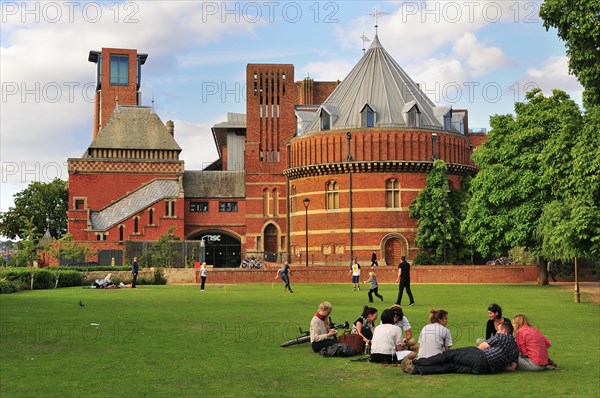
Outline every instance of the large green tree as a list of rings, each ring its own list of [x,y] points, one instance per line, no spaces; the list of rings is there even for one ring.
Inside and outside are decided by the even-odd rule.
[[[14,195],[14,207],[10,207],[8,211],[0,213],[0,234],[12,239],[19,237],[23,238],[29,232],[25,230],[24,220],[30,220],[34,227],[33,234],[38,239],[43,235],[48,225],[51,235],[55,238],[59,238],[67,232],[68,193],[65,181],[58,178],[49,183],[33,182],[24,190]]]
[[[551,27],[557,28],[558,35],[566,44],[570,71],[576,76],[585,89],[583,96],[584,105],[588,110],[591,106],[600,105],[600,1],[594,0],[545,0],[540,9],[540,16],[544,22],[544,26],[547,30]]]
[[[474,159],[481,169],[471,184],[471,194],[466,217],[462,224],[462,229],[469,243],[473,244],[479,253],[500,255],[517,246],[522,246],[536,255],[544,255],[542,248],[543,237],[538,233],[544,209],[554,198],[556,179],[564,179],[575,159],[569,147],[559,145],[560,137],[574,137],[579,134],[583,123],[581,112],[575,102],[563,91],[554,90],[552,96],[546,98],[538,88],[527,93],[525,102],[515,104],[516,117],[509,115],[495,115],[489,120],[492,127],[486,142],[474,152]],[[553,166],[562,163],[561,167],[551,171]]]
[[[444,262],[444,245],[446,250],[446,263],[460,263],[464,261],[466,254],[460,233],[460,201],[463,196],[455,191],[449,191],[448,174],[448,168],[445,162],[441,160],[436,160],[426,179],[426,185],[409,207],[411,217],[418,219],[418,229],[415,243],[423,251],[415,263],[440,264]]]

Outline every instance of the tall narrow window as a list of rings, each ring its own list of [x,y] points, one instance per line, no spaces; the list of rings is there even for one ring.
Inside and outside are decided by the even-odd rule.
[[[139,232],[139,217],[135,217],[134,220],[134,234],[138,234]]]
[[[149,215],[149,225],[153,225],[154,224],[153,219],[153,215],[154,211],[153,209],[149,209],[148,213]]]
[[[278,210],[279,204],[279,200],[278,191],[277,189],[273,189],[273,216],[276,217],[279,215],[279,208]]]
[[[129,66],[128,68],[129,59],[128,55],[121,55],[111,54],[110,61],[110,85],[123,86],[128,86],[128,78]]]
[[[326,186],[326,201],[327,209],[339,209],[339,192],[338,183],[335,181],[329,181]]]
[[[267,188],[264,188],[263,191],[263,217],[268,217],[269,213],[269,192]]]
[[[290,212],[292,213],[296,212],[296,187],[294,186],[291,187],[290,198]]]
[[[123,241],[124,239],[124,226],[122,225],[120,226],[119,227],[119,241]]]
[[[390,179],[386,181],[386,208],[400,208],[400,193],[399,184],[398,180],[394,179]]]
[[[165,216],[168,217],[175,217],[175,200],[166,200],[165,205],[166,203],[166,209]]]

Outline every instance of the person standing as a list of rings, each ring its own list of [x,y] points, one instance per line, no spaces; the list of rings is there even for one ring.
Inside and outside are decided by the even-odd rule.
[[[411,291],[410,284],[410,264],[406,260],[406,256],[401,256],[402,261],[399,265],[398,270],[398,276],[396,282],[399,283],[399,292],[396,304],[400,305],[405,287],[410,301],[409,305],[414,306],[415,302]]]
[[[204,261],[201,266],[200,274],[201,278],[201,291],[204,291],[207,274],[206,264]]]
[[[371,261],[371,267],[376,266],[378,266],[377,257],[376,252],[374,251],[372,252]]]
[[[278,270],[275,279],[281,278],[284,283],[284,290],[289,290],[290,293],[294,293],[293,292],[291,288],[289,280],[289,276],[291,275],[291,271],[288,263],[286,260]]]
[[[138,272],[138,261],[137,257],[135,257],[133,258],[132,267],[132,288],[136,288],[136,283]]]
[[[359,282],[360,274],[360,263],[359,265],[356,258],[352,260],[352,262],[349,273],[350,274],[352,275],[353,290],[360,290]]]

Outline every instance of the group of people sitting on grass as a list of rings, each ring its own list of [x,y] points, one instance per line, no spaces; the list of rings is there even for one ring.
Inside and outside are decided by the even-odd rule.
[[[488,308],[488,321],[486,327],[486,340],[478,339],[476,346],[453,349],[451,332],[446,326],[448,322],[448,312],[442,309],[431,309],[429,316],[429,323],[423,327],[417,343],[412,336],[411,326],[399,305],[395,304],[391,308],[383,310],[379,326],[374,326],[379,313],[376,308],[365,306],[361,315],[354,323],[352,332],[362,338],[371,362],[399,366],[407,373],[424,375],[447,373],[492,374],[507,370],[540,371],[557,367],[547,354],[551,343],[538,329],[532,327],[527,317],[522,314],[515,315],[511,321],[503,315],[501,307],[492,303]],[[336,337],[338,330],[331,328],[330,317],[332,306],[329,302],[322,302],[310,323],[310,339],[313,351],[318,352],[324,348],[337,343]]]
[[[124,288],[131,287],[131,284],[125,284],[122,282],[118,283],[120,284],[115,284],[112,280],[112,273],[110,273],[104,278],[99,278],[94,281],[91,286],[91,288],[104,289],[109,289]]]

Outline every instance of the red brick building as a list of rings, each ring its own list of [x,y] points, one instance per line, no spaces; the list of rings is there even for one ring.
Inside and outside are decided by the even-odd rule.
[[[458,188],[462,177],[476,172],[470,157],[474,146],[478,146],[484,136],[469,135],[467,111],[434,105],[385,50],[377,38],[346,78],[335,82],[295,81],[293,64],[249,64],[246,69],[247,89],[246,114],[228,114],[227,120],[211,129],[220,158],[203,171],[186,170],[179,156],[181,149],[176,143],[173,122],[164,124],[151,108],[141,106],[138,93],[142,66],[148,57],[133,50],[109,49],[90,53],[90,61],[99,64],[93,141],[82,158],[69,159],[69,231],[77,240],[94,242],[95,261],[104,262],[109,257],[125,262],[123,247],[126,241],[153,241],[173,227],[175,235],[183,240],[202,241],[206,248],[206,262],[218,266],[238,266],[242,258],[254,256],[273,261],[289,260],[302,264],[307,261],[316,264],[346,264],[353,256],[366,263],[375,251],[381,265],[396,265],[401,255],[412,258],[419,249],[414,245],[417,223],[408,217],[408,206],[424,186],[425,178],[435,159],[443,159],[449,166],[451,188]]]

